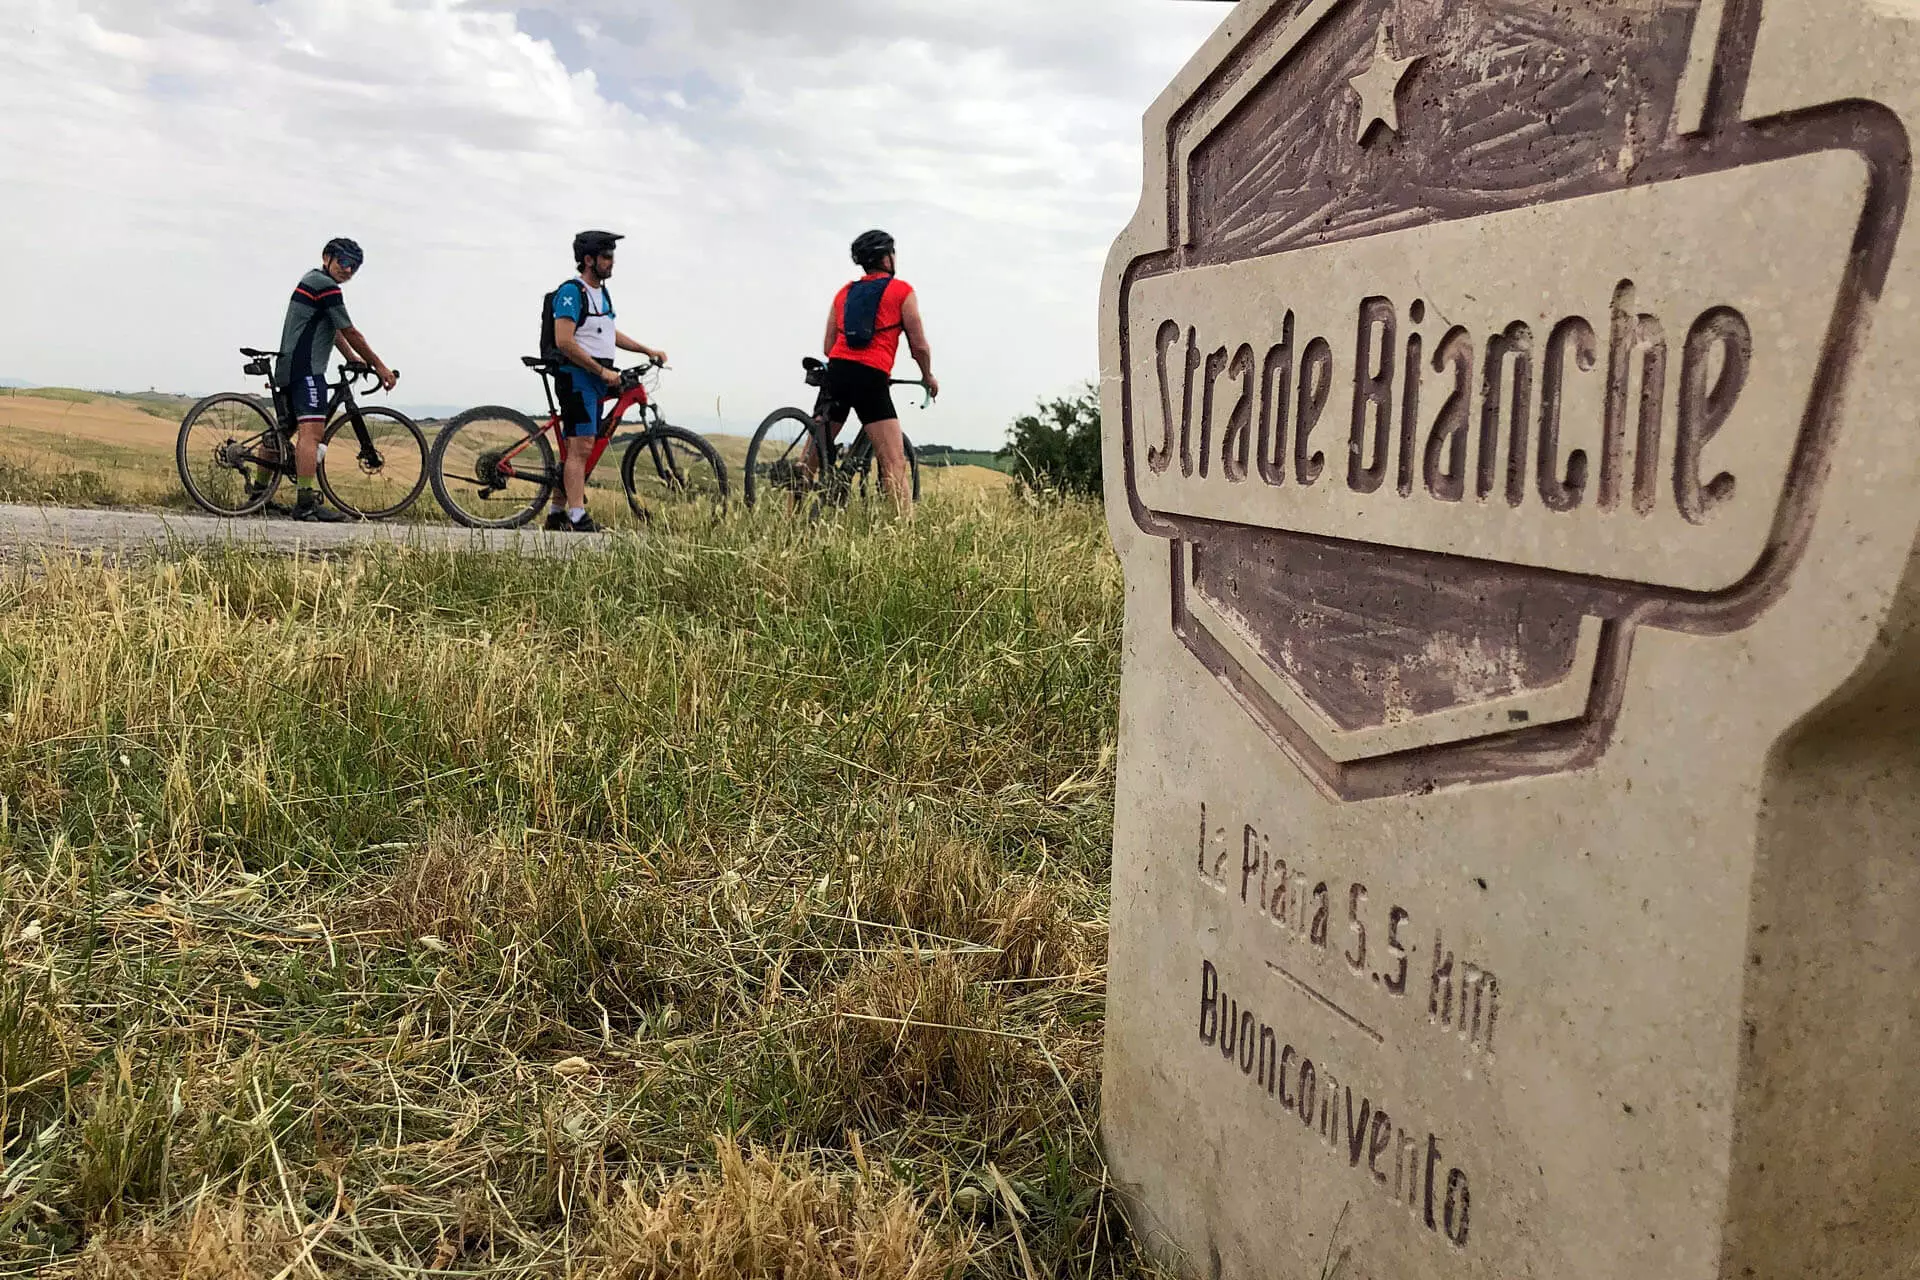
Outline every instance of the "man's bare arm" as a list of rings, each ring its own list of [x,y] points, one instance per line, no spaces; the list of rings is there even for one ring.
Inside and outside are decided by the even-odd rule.
[[[616,348],[648,356],[657,363],[663,365],[667,364],[667,356],[664,351],[651,348],[630,337],[622,332],[616,331]]]
[[[830,359],[832,351],[837,342],[839,335],[839,316],[837,307],[830,306],[823,346],[823,356]]]
[[[384,389],[391,390],[397,381],[397,377],[381,358],[373,350],[362,333],[355,327],[350,327],[336,333],[336,344],[343,340],[358,357],[373,368]]]
[[[908,341],[910,351],[920,370],[930,396],[937,397],[939,393],[939,383],[932,370],[932,355],[919,306],[917,294],[910,294],[903,304],[902,313],[902,326]]]

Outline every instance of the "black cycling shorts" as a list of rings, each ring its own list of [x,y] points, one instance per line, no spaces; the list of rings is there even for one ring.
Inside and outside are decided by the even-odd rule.
[[[892,398],[890,374],[866,364],[844,359],[833,359],[828,364],[823,390],[840,405],[858,415],[863,427],[875,422],[899,418]]]

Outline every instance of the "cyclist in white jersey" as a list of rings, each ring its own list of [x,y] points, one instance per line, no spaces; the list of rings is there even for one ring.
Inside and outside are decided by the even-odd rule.
[[[568,444],[563,470],[565,510],[557,506],[547,516],[545,528],[552,531],[595,532],[598,527],[585,510],[585,471],[588,448],[571,442],[593,439],[598,433],[603,403],[608,393],[619,390],[620,377],[614,362],[617,350],[636,352],[664,365],[667,354],[638,342],[618,330],[613,304],[605,283],[613,272],[615,248],[622,235],[604,231],[583,231],[574,238],[573,251],[579,274],[553,291],[551,320],[555,348],[568,363],[555,371],[555,387]]]

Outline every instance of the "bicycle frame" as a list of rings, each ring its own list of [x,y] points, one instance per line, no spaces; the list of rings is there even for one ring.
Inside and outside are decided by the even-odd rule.
[[[331,393],[323,416],[329,421],[344,408],[360,447],[358,456],[370,466],[379,466],[383,461],[368,432],[353,392],[354,383],[361,377],[370,375],[371,370],[362,365],[348,363],[342,365],[338,381],[327,384]],[[269,376],[268,383],[278,435],[284,436],[289,445],[297,440],[298,424],[293,419],[285,388],[274,385]]]
[[[645,384],[637,380],[622,391],[601,421],[592,442],[585,466],[586,476],[591,475],[611,444],[616,428],[629,409],[639,408],[643,424],[650,410],[657,417],[658,411],[652,404]],[[564,467],[569,446],[580,438],[569,436],[565,431],[561,413],[554,399],[551,380],[543,373],[542,380],[549,404],[550,415],[539,434],[551,434],[558,443],[558,457]],[[533,436],[504,453],[496,464],[502,476],[523,479],[535,479],[558,484],[561,478],[557,476],[536,476],[516,471],[511,461],[532,445]]]
[[[843,447],[838,444],[837,436],[851,415],[847,407],[834,398],[822,386],[812,416],[817,440],[824,442],[824,471],[838,471],[849,485],[864,470],[867,462],[876,455],[865,425],[860,426],[854,441]],[[924,380],[890,379],[890,386],[916,386],[926,390]],[[929,392],[920,407],[926,408],[932,401]],[[833,422],[833,414],[842,413],[838,425]]]

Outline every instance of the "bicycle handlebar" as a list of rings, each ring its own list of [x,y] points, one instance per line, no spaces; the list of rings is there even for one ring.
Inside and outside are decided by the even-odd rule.
[[[620,383],[623,390],[630,389],[639,383],[642,378],[653,371],[667,367],[664,362],[649,356],[643,363],[622,370],[620,374]]]
[[[923,401],[921,407],[926,408],[930,407],[934,401],[934,396],[925,379],[890,379],[890,386],[917,386],[923,390]]]
[[[341,373],[343,378],[350,381],[356,381],[361,378],[369,378],[377,385],[379,381],[379,374],[371,365],[356,361],[342,362]],[[399,370],[390,370],[397,382]]]

